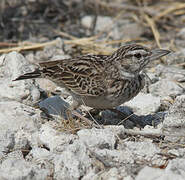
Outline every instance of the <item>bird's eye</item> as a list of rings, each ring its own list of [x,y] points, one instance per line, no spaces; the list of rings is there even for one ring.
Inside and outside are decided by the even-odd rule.
[[[140,57],[141,59],[141,54],[139,53],[133,55],[135,56],[135,57],[139,59]]]

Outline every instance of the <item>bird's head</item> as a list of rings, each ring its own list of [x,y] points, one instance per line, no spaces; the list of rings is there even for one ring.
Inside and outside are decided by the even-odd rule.
[[[152,50],[148,48],[141,45],[135,44],[131,44],[133,45],[126,45],[121,47],[110,56],[110,61],[111,59],[113,60],[112,62],[123,72],[130,74],[137,74],[143,70],[149,62],[150,62],[157,59],[170,53],[170,51],[168,50],[158,49]]]

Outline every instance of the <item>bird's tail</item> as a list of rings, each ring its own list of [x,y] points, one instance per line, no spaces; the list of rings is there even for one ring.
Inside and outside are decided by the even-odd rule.
[[[22,80],[26,79],[39,78],[41,75],[41,71],[38,69],[34,71],[29,73],[24,74],[20,76],[14,80],[12,81]]]

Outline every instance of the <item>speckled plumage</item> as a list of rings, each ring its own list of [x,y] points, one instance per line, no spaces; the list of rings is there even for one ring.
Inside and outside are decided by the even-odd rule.
[[[72,59],[66,59],[54,61],[40,62],[40,68],[30,73],[25,74],[19,77],[15,80],[27,79],[41,77],[50,79],[54,82],[59,86],[66,88],[73,97],[73,103],[71,106],[72,109],[76,109],[78,107],[82,104],[92,107],[102,109],[110,109],[120,105],[136,96],[145,85],[145,79],[144,75],[142,71],[150,61],[157,59],[167,54],[171,51],[165,50],[151,50],[145,47],[136,44],[132,44],[121,47],[111,55],[86,55]]]

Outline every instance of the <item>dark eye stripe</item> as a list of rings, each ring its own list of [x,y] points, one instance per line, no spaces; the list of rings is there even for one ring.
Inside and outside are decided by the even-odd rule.
[[[139,53],[138,53],[134,55],[136,58],[141,58],[141,54]]]

